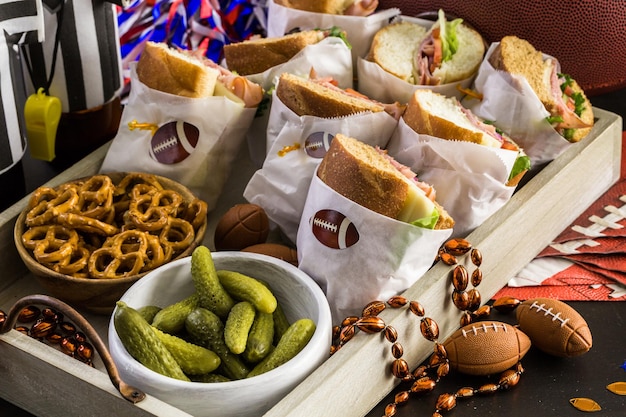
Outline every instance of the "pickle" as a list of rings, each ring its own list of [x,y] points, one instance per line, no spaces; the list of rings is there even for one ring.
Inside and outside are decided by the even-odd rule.
[[[297,355],[306,345],[314,334],[316,327],[315,323],[310,318],[304,318],[298,320],[292,324],[281,338],[275,349],[271,352],[249,372],[248,377],[251,377],[262,374],[276,368],[285,363]]]
[[[243,359],[250,363],[257,363],[263,359],[271,351],[274,335],[274,323],[273,314],[258,311],[248,335],[245,351],[242,354]]]
[[[218,279],[217,274],[210,250],[205,246],[200,245],[192,251],[191,268],[192,281],[199,296],[200,306],[214,312],[219,318],[226,319],[230,310],[235,303],[231,296],[228,294]]]
[[[259,311],[267,313],[272,313],[276,309],[277,301],[270,289],[260,281],[246,275],[233,271],[219,270],[217,273],[218,279],[225,290],[234,298],[241,301],[248,301]]]
[[[248,374],[249,370],[238,355],[233,354],[227,346],[224,340],[224,326],[219,317],[210,310],[200,307],[192,311],[187,317],[185,323],[186,330],[196,343],[209,349],[216,353],[221,358],[221,363],[218,369],[218,372],[231,379],[243,379]]]
[[[146,322],[142,316],[134,309],[128,306],[122,301],[118,301],[116,309],[114,313],[114,323],[115,329],[123,345],[131,356],[148,368],[163,375],[185,381],[189,381],[188,377],[184,374],[180,366],[158,337],[150,324]]]
[[[191,378],[193,382],[212,383],[227,382],[232,380],[225,376],[218,373],[208,373],[201,375],[192,375]]]
[[[278,302],[276,310],[272,314],[274,325],[274,341],[273,339],[274,344],[278,344],[280,339],[287,330],[289,328],[290,324],[286,317],[281,305]]]
[[[153,329],[165,347],[170,352],[185,374],[190,375],[198,375],[210,373],[217,369],[221,362],[219,356],[212,351],[203,347],[188,342],[176,336],[171,335],[153,327]]]
[[[162,331],[171,334],[176,334],[183,330],[186,316],[199,305],[199,295],[195,293],[182,300],[165,307],[155,315],[151,323],[153,326]]]
[[[233,354],[242,354],[246,347],[249,332],[255,319],[256,311],[253,305],[246,301],[241,301],[234,305],[229,314],[224,329],[224,339],[226,344]]]
[[[161,309],[161,307],[152,305],[148,305],[137,309],[137,310],[147,323],[152,323],[153,320],[155,316]]]
[[[273,344],[277,344],[280,339],[290,325],[290,324],[282,308],[281,304],[277,300],[277,304],[276,308],[272,314],[274,325]],[[272,292],[271,286],[265,281],[260,279],[256,279],[260,282],[267,287]]]

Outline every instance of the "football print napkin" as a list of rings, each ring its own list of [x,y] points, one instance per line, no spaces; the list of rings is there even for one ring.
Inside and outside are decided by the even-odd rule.
[[[626,301],[626,180],[623,175],[621,179],[583,213],[532,261],[511,279],[506,287],[497,293],[494,298],[506,295],[524,299],[540,296],[544,296],[564,300],[583,300]]]

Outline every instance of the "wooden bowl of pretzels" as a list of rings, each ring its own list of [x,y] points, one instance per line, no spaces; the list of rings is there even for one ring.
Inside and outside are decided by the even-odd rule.
[[[150,271],[173,260],[188,256],[203,241],[207,226],[207,204],[178,182],[156,175],[129,172],[101,174],[79,179],[54,187],[41,186],[32,193],[27,206],[17,218],[14,230],[14,240],[20,257],[41,286],[46,292],[78,308],[97,314],[110,314],[115,307],[115,303],[130,286]]]

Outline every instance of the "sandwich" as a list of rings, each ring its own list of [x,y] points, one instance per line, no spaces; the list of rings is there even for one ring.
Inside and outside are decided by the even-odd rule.
[[[261,73],[271,68],[284,63],[288,61],[307,46],[316,44],[330,36],[340,37],[348,44],[345,32],[336,27],[324,30],[315,29],[287,34],[283,36],[266,38],[261,37],[224,45],[223,49],[226,65],[232,71],[240,75],[249,75]]]
[[[560,72],[560,66],[557,60],[553,58],[544,59],[543,54],[527,41],[514,36],[505,36],[491,54],[489,61],[494,68],[512,74],[524,77],[539,99],[549,113],[548,121],[560,135],[571,142],[578,142],[589,133],[594,123],[594,118],[592,106],[579,84],[570,76]]]
[[[417,85],[437,85],[446,84],[466,79],[476,73],[482,61],[485,51],[485,44],[482,35],[459,19],[448,21],[443,11],[439,10],[438,19],[428,30],[420,24],[408,21],[402,21],[393,23],[384,27],[375,34],[368,55],[368,60],[376,63],[386,71],[409,83]]]
[[[170,48],[167,44],[148,41],[145,46],[137,63],[136,70],[138,79],[147,86],[153,89],[180,96],[194,98],[204,98],[214,96],[225,96],[233,101],[241,104],[245,107],[257,107],[263,97],[263,91],[261,86],[233,73],[227,69],[200,55],[198,51],[189,51]]]
[[[375,12],[378,6],[378,0],[274,0],[275,3],[285,7],[296,9],[304,11],[337,15],[360,16],[368,16]]]
[[[324,118],[340,117],[365,112],[380,112],[385,111],[398,120],[406,107],[398,103],[387,104],[376,101],[352,89],[342,89],[330,78],[318,78],[313,69],[308,78],[288,73],[282,73],[276,87],[276,95],[281,101],[286,106],[299,116],[309,115]]]
[[[472,142],[480,145],[509,150],[517,152],[517,156],[506,185],[513,186],[517,185],[523,176],[530,168],[530,159],[514,141],[491,123],[479,117],[466,108],[454,97],[448,97],[427,89],[420,89],[415,91],[407,105],[403,118],[404,122],[417,133],[424,134],[448,140],[456,140]]]
[[[382,215],[420,227],[431,229],[448,229],[454,227],[454,221],[443,207],[436,202],[436,193],[433,187],[418,180],[415,174],[407,167],[400,164],[384,151],[342,134],[337,134],[331,142],[329,149],[318,167],[317,176],[327,185],[338,193],[358,204]]]

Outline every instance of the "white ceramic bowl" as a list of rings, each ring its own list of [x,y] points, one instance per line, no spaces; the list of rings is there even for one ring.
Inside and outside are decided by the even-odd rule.
[[[294,358],[272,371],[247,379],[217,383],[186,382],[163,376],[146,368],[128,354],[115,331],[112,318],[109,325],[109,350],[123,380],[153,396],[197,417],[207,416],[232,417],[258,417],[268,410],[329,357],[332,328],[330,308],[324,294],[312,278],[294,266],[279,259],[259,254],[239,252],[213,252],[213,257],[216,268],[236,271],[267,281],[291,322],[299,318],[308,317],[316,322],[316,331],[306,347]],[[167,264],[149,273],[127,290],[121,299],[133,308],[149,305],[167,306],[193,293],[194,289],[190,273],[191,257],[187,257]]]

